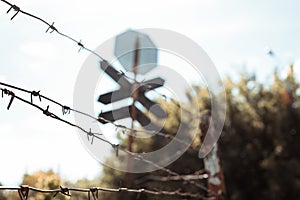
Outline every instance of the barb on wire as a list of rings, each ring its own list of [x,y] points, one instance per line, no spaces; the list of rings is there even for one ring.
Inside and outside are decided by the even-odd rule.
[[[97,200],[98,198],[98,192],[99,190],[97,188],[93,187],[89,189],[91,190],[88,192],[88,199],[90,199],[90,192],[92,194],[93,200]]]
[[[2,91],[2,99],[4,95],[3,94],[5,94],[9,96],[11,96],[9,103],[7,107],[7,110],[9,110],[13,101],[15,97],[15,94],[13,92],[6,89],[3,89]]]
[[[20,12],[20,8],[19,7],[15,5],[11,5],[11,6],[7,12],[8,14],[11,10],[12,8],[15,12],[16,10],[16,12],[11,18],[12,21],[19,12]]]
[[[38,96],[40,101],[41,101],[40,91],[36,92],[37,91],[32,91],[31,94],[31,104],[33,101],[33,96]]]
[[[77,43],[80,48],[79,47],[78,54],[83,48],[84,50],[84,46],[81,42],[81,40]]]
[[[54,33],[53,32],[58,30],[54,27],[54,21],[50,26],[49,24],[48,30],[47,28],[46,33],[51,29],[50,33]]]
[[[10,101],[8,105],[8,110],[12,102],[12,99],[15,98],[38,109],[45,115],[62,122],[74,127],[89,135],[93,135],[93,137],[96,137],[101,140],[113,146],[114,144],[100,137],[102,134],[98,133],[92,133],[90,129],[90,131],[88,131],[81,127],[77,125],[63,119],[59,117],[53,113],[49,111],[49,104],[46,109],[44,109],[41,107],[21,97],[16,95],[11,91],[5,88],[0,88],[1,91],[5,94],[7,94],[13,96]]]
[[[102,192],[118,193],[121,192],[134,193],[139,194],[143,193],[153,195],[158,195],[173,196],[189,198],[204,199],[202,200],[206,199],[204,196],[196,193],[182,192],[180,190],[172,191],[163,191],[165,190],[157,191],[145,189],[118,188],[114,189],[115,188],[94,187],[88,188],[71,188],[59,186],[61,187],[57,189],[42,189],[29,186],[25,185],[22,186],[13,186],[15,187],[0,186],[0,190],[14,191],[18,191],[21,200],[27,200],[29,196],[29,191],[33,191],[35,192],[42,193],[53,194],[53,197],[57,196],[57,194],[61,193],[62,195],[70,197],[72,196],[72,192],[75,192],[86,193],[89,200],[91,200],[91,195],[93,198],[93,200],[97,200],[99,199],[98,195],[99,191]]]
[[[62,111],[63,115],[68,114],[70,114],[71,108],[67,106],[62,106]]]
[[[66,196],[70,196],[69,197],[71,196],[70,191],[70,189],[65,187],[60,186],[60,190],[55,192],[56,193],[52,196],[55,197],[56,197],[58,193],[60,193]]]
[[[29,186],[25,185],[21,186],[20,187],[18,190],[18,193],[21,200],[27,200],[28,199],[29,191],[30,190]]]
[[[91,142],[91,144],[93,144],[94,138],[95,135],[91,132],[91,128],[87,134],[87,138],[89,142],[90,138],[91,137],[92,137]]]

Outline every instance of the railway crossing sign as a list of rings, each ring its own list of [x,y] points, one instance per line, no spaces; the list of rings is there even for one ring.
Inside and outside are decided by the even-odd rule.
[[[101,69],[108,75],[116,82],[120,85],[120,89],[115,91],[104,94],[99,96],[98,101],[106,105],[112,103],[128,98],[130,98],[132,94],[131,89],[133,84],[122,75],[110,65],[105,61],[101,61]],[[141,111],[134,105],[127,105],[127,106],[117,109],[105,112],[99,114],[99,119],[103,118],[113,122],[121,119],[128,118],[128,117],[133,118],[131,111],[133,107],[136,113],[134,120],[137,120],[143,127],[147,127],[148,130],[157,131],[158,127],[154,124],[152,124],[150,119]],[[136,100],[144,106],[148,110],[158,118],[165,118],[166,114],[164,110],[156,103],[145,96],[146,92],[160,87],[164,85],[164,80],[160,78],[155,78],[141,83],[137,90],[138,96]],[[107,123],[107,122],[99,120],[102,123]]]
[[[134,72],[135,77],[138,74],[145,74],[157,66],[157,49],[151,39],[145,34],[131,30],[128,31],[117,36],[115,44],[115,55],[124,69]],[[121,74],[110,64],[106,61],[102,61],[100,66],[103,71],[121,87],[119,89],[99,96],[98,101],[106,105],[125,99],[133,97],[134,102],[138,102],[151,113],[156,117],[160,119],[166,118],[166,112],[155,102],[147,97],[145,96],[146,92],[162,87],[165,81],[159,77],[139,83],[135,80],[133,82],[125,76]],[[131,105],[127,105],[121,108],[116,109],[104,112],[99,114],[99,121],[102,123],[107,123],[107,120],[113,122],[121,119],[130,118],[139,122],[145,129],[153,131],[159,131],[162,129],[155,125],[134,103]],[[100,120],[104,118],[105,120]]]

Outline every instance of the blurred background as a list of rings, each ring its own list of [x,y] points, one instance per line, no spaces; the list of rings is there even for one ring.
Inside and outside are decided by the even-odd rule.
[[[300,67],[300,58],[299,37],[300,33],[299,14],[300,2],[295,0],[281,1],[239,1],[235,0],[223,1],[212,0],[208,1],[181,1],[177,0],[155,1],[92,1],[66,0],[38,1],[34,0],[20,1],[16,0],[10,2],[50,22],[54,22],[58,30],[77,38],[86,46],[93,49],[106,40],[130,28],[159,28],[168,29],[181,33],[198,43],[213,60],[223,79],[227,97],[227,116],[225,126],[220,141],[220,157],[222,162],[228,199],[297,199],[300,195],[300,150],[298,146],[300,130],[300,91],[299,87]],[[80,143],[76,130],[53,120],[47,120],[37,111],[20,103],[13,103],[11,109],[7,111],[8,98],[0,99],[0,153],[1,157],[0,178],[1,185],[15,185],[26,184],[38,187],[53,188],[63,185],[82,187],[100,186],[107,187],[123,187],[125,174],[103,166],[91,157]],[[32,90],[41,90],[41,93],[51,97],[67,105],[73,105],[73,88],[80,68],[89,53],[85,51],[78,52],[78,46],[54,33],[44,33],[48,27],[26,16],[19,14],[11,21],[12,11],[6,15],[9,6],[0,1],[1,46],[0,51],[1,58],[0,81],[23,87]],[[136,174],[132,187],[167,190],[178,189],[189,192],[198,192],[198,190],[181,181],[162,182],[142,179],[150,174]],[[196,151],[188,151],[169,167],[180,174],[202,174],[203,164]],[[201,110],[210,109],[210,99],[205,88],[195,85],[194,89],[198,93],[186,93],[192,103],[197,97]],[[175,134],[174,130],[178,125],[178,107],[171,103],[159,100],[173,118],[168,119],[166,126],[170,134]],[[156,149],[168,141],[158,144],[151,141],[138,141],[135,150],[140,151]],[[15,193],[0,192],[0,199],[16,199]],[[122,199],[122,194],[108,194],[103,199]],[[151,175],[168,176],[164,172],[157,171]],[[73,199],[85,199],[85,195],[73,195]],[[35,199],[48,199],[48,196],[31,196]],[[196,149],[201,143],[198,139],[192,144]],[[144,195],[140,199],[155,199],[156,197]],[[73,115],[67,115],[66,119],[73,121]],[[120,142],[126,142],[126,138],[119,136]],[[136,195],[128,197],[136,200]],[[204,184],[206,180],[198,180]],[[200,191],[204,196],[206,191]]]

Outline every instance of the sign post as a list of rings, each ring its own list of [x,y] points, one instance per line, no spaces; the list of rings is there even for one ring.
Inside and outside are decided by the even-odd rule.
[[[131,119],[132,117],[131,128],[132,128],[131,132],[128,137],[128,149],[131,153],[132,151],[132,147],[134,140],[134,136],[135,132],[133,131],[134,127],[134,123],[137,117],[136,114],[136,110],[134,105],[138,98],[138,84],[136,80],[136,78],[138,71],[139,50],[139,38],[136,38],[135,46],[134,63],[133,71],[134,75],[134,81],[131,93],[132,93],[132,101],[133,99],[131,110]],[[130,188],[132,186],[133,180],[132,173],[129,172],[132,171],[132,160],[131,156],[128,156],[127,159],[127,170],[128,172],[126,174],[126,187]]]
[[[107,74],[116,82],[120,85],[120,89],[99,96],[98,101],[104,104],[110,104],[114,102],[128,98],[132,98],[132,104],[113,110],[100,113],[99,120],[103,124],[109,121],[113,122],[122,119],[131,117],[131,130],[128,136],[128,151],[133,152],[132,146],[134,141],[135,133],[134,128],[136,120],[141,126],[147,130],[154,131],[161,131],[161,128],[159,127],[153,122],[140,110],[136,106],[136,102],[138,102],[158,118],[166,118],[166,112],[156,103],[145,96],[146,92],[157,88],[163,86],[164,80],[158,77],[151,80],[147,80],[140,83],[136,80],[139,74],[144,75],[157,66],[157,54],[158,50],[150,38],[145,34],[131,30],[129,30],[121,34],[116,37],[115,48],[114,53],[120,63],[125,70],[133,73],[133,81],[126,76],[120,74],[115,68],[105,61],[101,61],[101,69]],[[126,187],[131,188],[133,181],[133,174],[131,173],[133,168],[133,161],[130,155],[127,158],[127,173],[125,179],[125,183]],[[104,118],[105,120],[100,120]]]

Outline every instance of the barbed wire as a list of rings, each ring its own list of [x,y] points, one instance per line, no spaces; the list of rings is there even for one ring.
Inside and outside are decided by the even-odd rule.
[[[59,193],[65,196],[71,197],[72,196],[72,192],[75,192],[86,193],[89,200],[98,200],[99,198],[99,191],[101,192],[105,192],[116,193],[120,192],[135,193],[140,194],[142,193],[154,195],[162,195],[171,196],[186,197],[195,198],[204,200],[208,199],[202,195],[193,193],[186,192],[182,192],[179,190],[173,191],[169,191],[161,190],[159,191],[144,189],[119,188],[114,189],[112,188],[97,187],[85,188],[71,188],[59,186],[61,187],[57,189],[42,189],[33,187],[26,185],[22,185],[20,186],[16,186],[10,187],[4,186],[0,186],[0,190],[14,191],[18,191],[19,196],[21,200],[27,200],[29,196],[29,192],[32,191],[36,192],[41,193],[53,194],[53,197],[56,197]]]
[[[100,54],[95,51],[94,51],[87,47],[82,43],[82,40],[78,40],[71,36],[60,31],[54,26],[54,22],[52,23],[50,23],[43,19],[42,18],[30,13],[23,10],[20,7],[5,0],[0,0],[1,1],[10,6],[6,13],[8,14],[11,10],[15,10],[15,14],[11,17],[11,21],[12,20],[20,13],[35,19],[41,22],[46,25],[47,25],[46,33],[51,33],[55,32],[61,36],[75,43],[79,46],[79,51],[78,51],[79,53],[82,49],[94,55],[100,59],[100,61],[106,61]],[[118,70],[119,75],[123,76],[129,79],[134,81],[134,79],[126,75],[126,71]]]
[[[43,112],[43,114],[57,120],[62,122],[66,124],[76,128],[82,131],[87,134],[87,135],[89,139],[89,136],[95,137],[109,144],[113,147],[116,148],[117,145],[110,142],[98,136],[103,135],[99,133],[93,133],[90,128],[89,132],[82,127],[72,123],[59,117],[55,114],[49,111],[49,106],[50,108],[49,104],[46,109],[44,109],[40,106],[21,97],[16,95],[15,93],[10,90],[3,88],[0,87],[0,89],[2,93],[2,99],[4,96],[4,94],[9,96],[11,97],[8,105],[7,108],[9,110],[12,104],[14,99],[17,99],[21,101],[34,107]]]
[[[104,60],[104,58],[100,55],[94,51],[84,46],[81,42],[81,40],[79,40],[79,41],[70,36],[59,31],[58,30],[54,25],[54,22],[51,24],[46,21],[43,19],[37,16],[27,12],[23,10],[18,6],[11,3],[5,0],[0,0],[10,6],[9,10],[6,12],[8,13],[12,10],[14,10],[16,13],[11,17],[11,21],[12,20],[16,17],[18,13],[21,13],[28,16],[33,18],[47,25],[48,27],[46,31],[46,34],[49,30],[51,34],[52,33],[55,32],[64,37],[72,41],[77,44],[80,48],[80,50],[83,49],[93,54],[99,58],[100,60]]]
[[[187,146],[192,150],[197,150],[187,142],[171,135],[172,134],[163,133],[156,131],[151,131],[143,129],[139,129],[139,130],[127,127],[108,120],[102,117],[95,118],[95,117],[91,115],[69,107],[61,104],[60,103],[40,94],[40,91],[30,91],[20,88],[13,86],[3,85],[5,86],[20,90],[27,93],[31,94],[31,103],[33,96],[38,96],[40,100],[43,98],[62,107],[63,114],[67,114],[71,111],[84,115],[94,120],[111,124],[117,128],[135,133],[142,132],[140,133],[145,133],[153,135],[154,134],[158,136],[164,137],[166,139],[170,139]],[[79,41],[68,35],[63,33],[54,27],[54,23],[50,24],[45,20],[37,16],[20,9],[20,7],[9,2],[5,0],[0,0],[10,6],[9,10],[6,12],[9,13],[12,9],[16,12],[11,18],[12,21],[18,13],[21,13],[28,16],[40,21],[48,26],[46,33],[51,29],[50,33],[55,32],[64,37],[76,43],[80,48],[85,50],[93,54],[98,57],[102,61],[106,61],[101,55],[94,51],[86,47]],[[119,75],[135,81],[136,80],[126,75],[123,71],[119,71]],[[178,105],[175,100],[169,97],[175,105],[184,110],[187,111],[189,110],[183,108]],[[151,91],[154,91],[162,97],[167,99],[166,95],[160,93],[154,90]],[[136,82],[139,84],[143,84],[143,82]]]
[[[173,136],[173,135],[156,131],[143,130],[139,130],[132,128],[130,128],[124,125],[118,124],[105,118],[100,116],[97,118],[89,114],[70,107],[63,104],[53,99],[43,95],[40,93],[40,89],[39,91],[31,90],[33,91],[16,86],[2,82],[0,82],[0,85],[15,89],[26,93],[30,94],[31,101],[29,102],[33,103],[33,97],[38,97],[41,102],[43,98],[44,99],[52,103],[57,105],[62,108],[62,113],[63,115],[68,114],[70,114],[70,111],[72,111],[90,118],[96,121],[108,123],[113,125],[114,127],[122,130],[129,131],[136,133],[141,132],[153,135],[154,134],[163,137],[167,139],[173,140],[179,143],[190,147],[188,148],[195,151],[196,149],[187,142],[178,138]]]
[[[138,154],[133,153],[124,148],[125,149],[121,149],[121,150],[129,155],[133,156],[136,159],[140,160],[153,166],[160,170],[165,172],[169,174],[170,175],[177,176],[178,178],[179,179],[196,187],[205,191],[206,192],[215,196],[217,196],[217,194],[210,190],[208,188],[201,184],[189,179],[184,175],[182,175],[167,168],[163,167],[160,165],[144,158],[144,157]]]
[[[80,45],[80,49],[83,49],[93,54],[99,58],[101,62],[102,61],[106,61],[101,55],[94,51],[84,46],[81,42],[81,40],[79,40],[79,41],[70,36],[59,31],[58,30],[55,26],[54,28],[54,22],[51,24],[46,21],[43,19],[37,16],[22,10],[17,6],[5,0],[0,0],[10,6],[9,10],[6,12],[9,13],[12,9],[17,12],[11,18],[11,20],[13,20],[19,12],[23,14],[38,20],[42,22],[48,26],[46,33],[51,29],[50,33],[51,33],[55,32],[64,37],[72,41],[78,45],[79,47]],[[178,103],[177,101],[172,98],[160,93],[155,90],[152,91],[154,91],[162,97],[166,99],[168,98],[169,99],[177,106],[187,112],[191,112],[189,110],[182,108],[181,107]],[[119,71],[119,75],[123,76],[129,79],[136,81],[136,80],[130,77],[125,74],[127,72]],[[145,131],[143,132],[147,132],[147,130],[140,130],[140,132]],[[120,124],[120,128],[125,128],[121,126]],[[141,82],[137,84],[142,84],[142,82]],[[84,113],[80,113],[85,115],[87,115]],[[55,102],[53,103],[57,103],[58,104],[59,103]],[[94,117],[90,116],[88,117],[92,117],[93,118]],[[43,97],[46,99],[48,98]]]
[[[101,120],[112,124],[118,128],[121,128],[127,130],[139,132],[144,131],[150,133],[154,133],[144,130],[135,130],[122,125],[119,125],[106,119],[102,118],[96,118],[88,114],[71,108],[63,105],[58,102],[40,94],[40,91],[30,91],[20,88],[13,86],[12,88],[20,90],[27,93],[31,93],[31,102],[16,95],[11,91],[5,88],[1,88],[2,96],[5,94],[11,96],[10,101],[6,109],[9,109],[14,99],[15,98],[36,108],[43,112],[45,115],[74,127],[75,127],[87,134],[87,138],[92,137],[91,143],[93,143],[93,139],[96,138],[105,142],[112,146],[116,153],[121,150],[129,155],[133,156],[137,159],[139,159],[160,169],[172,175],[181,177],[181,180],[185,181],[198,187],[208,192],[212,192],[202,185],[190,180],[188,180],[177,173],[169,169],[163,167],[144,158],[140,155],[136,155],[135,153],[128,151],[117,144],[114,144],[107,140],[100,137],[98,137],[102,135],[99,133],[94,133],[90,130],[88,131],[81,127],[77,125],[63,119],[59,117],[53,113],[49,111],[49,106],[45,109],[33,103],[33,96],[38,96],[40,100],[43,98],[62,107],[63,115],[71,111],[71,110],[80,114],[85,115],[98,121]],[[10,6],[9,10],[6,12],[9,13],[12,9],[16,12],[11,18],[12,21],[18,13],[21,13],[28,16],[40,21],[48,26],[46,33],[49,31],[51,33],[55,32],[64,37],[72,41],[77,44],[80,48],[80,50],[83,49],[93,54],[98,57],[102,61],[106,61],[103,57],[96,52],[86,47],[79,41],[68,35],[61,32],[54,26],[54,22],[51,24],[47,22],[41,18],[32,14],[22,10],[16,5],[14,5],[9,2],[5,0],[0,0]],[[186,142],[179,139],[171,135],[167,135],[163,133],[159,133],[155,132],[157,135],[172,139],[175,141],[186,144]],[[119,71],[120,75],[132,80],[123,72]],[[8,87],[8,85],[4,85]]]
[[[9,110],[12,104],[14,99],[20,100],[20,101],[32,106],[41,111],[45,115],[62,122],[73,127],[77,128],[87,134],[87,138],[89,141],[91,136],[91,144],[93,144],[93,142],[94,138],[98,139],[108,144],[114,149],[117,156],[118,156],[118,152],[121,151],[129,155],[138,160],[140,160],[153,166],[160,170],[161,170],[171,175],[180,177],[181,180],[193,185],[196,187],[201,189],[207,192],[211,193],[211,191],[203,185],[192,180],[187,179],[186,176],[183,176],[178,173],[171,170],[151,161],[144,158],[143,156],[127,150],[126,148],[119,145],[120,144],[115,144],[105,139],[100,137],[103,134],[97,133],[93,133],[91,129],[88,131],[82,127],[65,120],[59,117],[55,114],[49,111],[49,104],[46,109],[42,108],[42,107],[17,95],[13,92],[5,88],[0,88],[0,89],[2,93],[2,97],[4,97],[4,94],[9,96],[11,97],[8,105],[7,108]],[[13,86],[15,90],[16,89],[20,89],[25,92],[29,91],[27,90]],[[0,82],[0,85],[4,85],[4,84]],[[10,86],[9,84],[5,84],[6,86]],[[61,104],[59,103],[59,105],[63,105]]]
[[[181,177],[183,177],[184,177],[190,180],[198,180],[205,179],[209,178],[209,176],[206,172],[205,170],[199,170],[193,174],[183,175],[182,174],[180,178],[179,176],[166,176],[168,177],[163,176],[159,176],[150,174],[151,175],[144,176],[134,181],[135,185],[137,185],[150,181],[158,181],[162,182],[173,181],[181,181]]]

